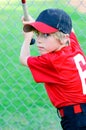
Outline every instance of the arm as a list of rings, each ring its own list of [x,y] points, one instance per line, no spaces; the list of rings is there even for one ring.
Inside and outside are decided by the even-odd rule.
[[[33,36],[33,32],[29,32],[25,33],[23,30],[24,37],[24,41],[21,48],[20,55],[20,63],[25,66],[27,66],[27,59],[30,55],[30,43]],[[25,22],[24,17],[22,17],[22,21],[23,25],[27,24],[28,22],[28,21],[26,21]],[[30,21],[29,22],[33,22],[35,20],[30,16],[29,15]]]
[[[24,31],[24,40],[23,44],[21,48],[20,55],[20,63],[25,66],[27,66],[27,59],[30,55],[30,43],[33,36],[33,32],[25,33]]]

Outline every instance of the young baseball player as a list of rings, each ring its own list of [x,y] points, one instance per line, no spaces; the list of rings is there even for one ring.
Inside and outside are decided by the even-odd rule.
[[[61,125],[63,129],[64,130],[86,130],[86,59],[84,54],[73,31],[72,30],[72,22],[70,16],[64,11],[60,9],[47,9],[42,11],[34,22],[26,22],[26,24],[23,20],[24,28],[23,26],[24,34],[24,40],[23,44],[21,48],[20,57],[20,63],[26,66],[30,69],[34,79],[37,83],[44,83],[45,88],[50,100],[54,106],[55,106],[61,117]],[[36,43],[40,54],[39,56],[31,56],[30,53],[30,42],[33,36],[34,31],[37,37]]]

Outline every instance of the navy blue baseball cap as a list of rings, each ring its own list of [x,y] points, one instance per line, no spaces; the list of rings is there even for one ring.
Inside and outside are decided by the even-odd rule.
[[[32,31],[33,29],[37,30],[42,33],[49,33],[47,34],[53,33],[59,31],[60,31],[66,34],[70,34],[70,33],[72,29],[72,21],[69,15],[64,11],[60,9],[47,9],[43,11],[42,11],[37,18],[35,22],[29,23],[25,25],[24,24],[23,30],[26,32]]]

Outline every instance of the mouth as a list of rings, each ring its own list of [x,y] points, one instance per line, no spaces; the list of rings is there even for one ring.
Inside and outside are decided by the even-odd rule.
[[[38,50],[40,51],[44,50],[44,47],[39,47],[38,45]]]

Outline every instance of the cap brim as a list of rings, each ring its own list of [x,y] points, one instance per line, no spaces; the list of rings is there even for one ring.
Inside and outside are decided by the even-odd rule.
[[[23,30],[26,32],[32,31],[33,29],[37,30],[42,33],[53,33],[59,31],[57,29],[50,26],[44,23],[40,22],[34,22],[32,23],[31,23],[24,25]]]

